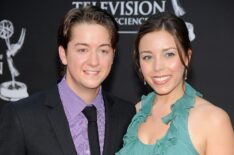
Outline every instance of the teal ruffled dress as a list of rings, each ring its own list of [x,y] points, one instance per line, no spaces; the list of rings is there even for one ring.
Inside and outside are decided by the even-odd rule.
[[[199,155],[192,143],[188,131],[188,118],[190,109],[193,108],[196,95],[200,96],[202,95],[195,90],[187,83],[185,83],[185,92],[183,96],[174,103],[171,107],[171,113],[161,119],[166,124],[170,123],[170,126],[166,134],[154,144],[146,144],[142,143],[138,137],[138,130],[139,126],[142,122],[146,121],[147,117],[150,115],[154,99],[155,99],[156,95],[153,91],[146,96],[142,96],[142,107],[138,113],[134,117],[131,123],[128,128],[126,135],[124,137],[124,147],[120,151],[115,154],[118,155]]]

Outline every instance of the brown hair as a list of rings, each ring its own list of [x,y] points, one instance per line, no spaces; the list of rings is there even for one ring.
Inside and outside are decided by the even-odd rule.
[[[111,42],[112,48],[116,48],[116,46],[118,39],[118,29],[117,24],[115,20],[112,15],[111,15],[104,10],[101,9],[95,6],[87,6],[79,9],[75,8],[70,10],[65,16],[60,25],[58,31],[58,35],[57,42],[58,46],[62,45],[66,50],[67,46],[67,45],[71,38],[71,30],[74,25],[80,23],[84,23],[99,24],[107,28],[107,29],[110,33],[111,37]]]

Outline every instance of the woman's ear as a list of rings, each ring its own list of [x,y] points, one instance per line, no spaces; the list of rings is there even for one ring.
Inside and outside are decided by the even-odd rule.
[[[187,67],[190,62],[192,57],[192,50],[190,48],[188,51],[188,56],[186,60],[186,65]]]
[[[67,65],[67,59],[66,52],[63,46],[59,46],[58,48],[59,56],[60,59],[63,64],[63,65]]]
[[[142,71],[140,67],[139,68],[138,70],[141,75],[142,73]]]

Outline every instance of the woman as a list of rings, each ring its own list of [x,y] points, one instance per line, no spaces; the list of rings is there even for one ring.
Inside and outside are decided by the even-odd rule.
[[[206,100],[201,98],[201,94],[194,89],[187,83],[185,82],[190,63],[192,52],[191,44],[189,40],[187,28],[183,20],[171,14],[163,13],[151,17],[141,26],[136,39],[134,55],[140,72],[143,76],[144,81],[147,82],[154,91],[143,97],[141,101],[136,106],[138,112],[133,119],[124,138],[124,147],[115,155],[234,155],[234,142],[233,129],[229,118],[226,112]]]

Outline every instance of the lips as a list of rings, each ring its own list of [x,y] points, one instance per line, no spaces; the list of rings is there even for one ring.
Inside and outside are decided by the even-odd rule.
[[[155,84],[160,85],[165,84],[168,80],[169,82],[170,76],[155,76],[153,77],[152,78],[152,79],[154,83]]]
[[[84,70],[84,73],[88,75],[99,75],[97,74],[101,71],[91,70]]]

